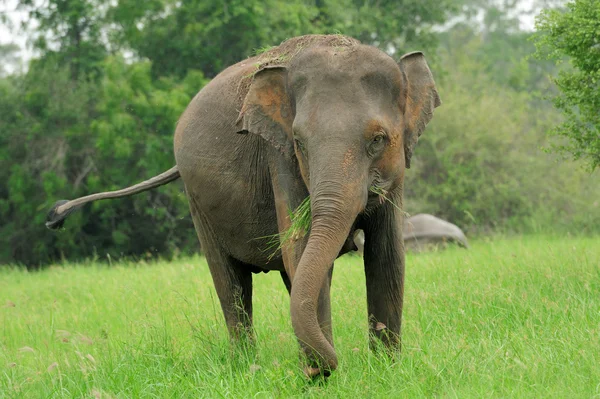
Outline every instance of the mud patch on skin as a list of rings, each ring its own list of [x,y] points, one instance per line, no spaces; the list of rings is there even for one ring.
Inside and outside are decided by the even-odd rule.
[[[403,143],[402,136],[401,132],[399,130],[392,132],[389,136],[390,144],[388,145],[392,148],[403,147]]]
[[[340,52],[360,45],[360,41],[346,36],[336,34],[334,35],[307,35],[289,39],[283,42],[278,46],[270,49],[257,56],[252,61],[248,60],[253,66],[248,73],[243,76],[238,85],[238,95],[243,99],[246,95],[252,82],[254,75],[261,70],[268,68],[283,67],[287,67],[291,62],[302,50],[315,46],[322,46],[331,47]]]
[[[257,100],[265,115],[267,115],[281,126],[285,130],[289,137],[291,137],[291,125],[292,121],[291,116],[290,107],[286,100],[286,94],[282,92],[282,84],[272,84],[267,86],[262,90],[257,93]]]
[[[401,136],[400,131],[394,123],[386,119],[385,123],[374,120],[369,121],[365,130],[365,139],[370,140],[379,132],[385,132],[386,135],[389,141],[389,147],[393,148],[397,147],[401,145]]]
[[[372,119],[367,125],[364,132],[364,136],[367,141],[372,140],[374,136],[380,132],[385,132],[387,139],[387,144],[379,158],[375,164],[375,168],[378,172],[379,176],[377,180],[383,182],[392,179],[394,174],[399,174],[403,176],[404,171],[403,154],[404,149],[403,144],[404,143],[401,125],[401,119],[391,120],[390,121],[388,117],[383,120]],[[387,188],[393,190],[395,185]]]
[[[375,134],[382,131],[386,131],[382,125],[379,121],[375,120],[370,120],[367,124],[367,126],[365,130],[365,138],[368,140],[372,139]]]
[[[344,158],[342,162],[342,169],[346,178],[350,178],[350,169],[351,165],[353,165],[355,161],[355,156],[353,151],[350,147],[345,153]]]

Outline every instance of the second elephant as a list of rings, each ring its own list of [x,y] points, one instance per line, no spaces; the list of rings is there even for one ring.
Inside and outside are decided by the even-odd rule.
[[[403,232],[403,236],[405,248],[414,252],[419,252],[450,243],[454,243],[465,248],[469,247],[468,241],[464,233],[458,226],[439,218],[429,214],[418,214],[404,219]],[[365,243],[365,239],[364,232],[359,230],[355,233],[354,242],[359,253],[362,253]]]

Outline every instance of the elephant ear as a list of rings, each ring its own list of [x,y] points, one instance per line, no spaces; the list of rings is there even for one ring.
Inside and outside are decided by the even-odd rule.
[[[293,113],[286,87],[286,80],[287,72],[284,67],[277,66],[273,67],[265,67],[254,74],[243,103],[242,109],[236,124],[239,128],[238,133],[242,134],[251,133],[259,135],[283,154],[291,157],[294,152],[292,134]]]
[[[433,116],[433,110],[442,104],[436,88],[433,76],[422,52],[411,52],[401,57],[399,64],[404,76],[406,90],[403,99],[404,101],[401,108],[403,109],[405,121],[405,131],[404,144],[406,168],[410,168],[410,162],[416,143]]]

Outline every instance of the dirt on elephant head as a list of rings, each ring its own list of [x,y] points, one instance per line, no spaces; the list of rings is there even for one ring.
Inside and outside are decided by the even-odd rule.
[[[301,36],[289,39],[283,42],[278,46],[270,49],[259,55],[257,61],[257,69],[273,66],[287,66],[293,58],[303,50],[310,47],[317,46],[334,47],[343,50],[359,45],[359,41],[350,37],[335,34],[333,35],[309,35]]]
[[[273,67],[287,67],[294,58],[303,50],[312,47],[320,46],[331,47],[344,51],[360,45],[359,41],[353,38],[339,34],[325,35],[313,34],[315,35],[306,35],[292,38],[283,42],[278,46],[271,48],[259,55],[249,59],[254,66],[253,71],[244,76],[239,82],[238,91],[239,96],[243,99],[247,94],[253,78],[256,73],[263,69]]]

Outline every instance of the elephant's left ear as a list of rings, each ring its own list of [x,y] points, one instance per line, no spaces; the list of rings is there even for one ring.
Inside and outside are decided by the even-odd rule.
[[[418,139],[433,116],[433,110],[442,104],[437,91],[433,76],[422,52],[411,52],[401,57],[399,64],[403,74],[406,86],[401,109],[403,109],[405,121],[405,129],[404,146],[406,167],[410,169],[410,163],[413,151]]]
[[[252,80],[244,101],[237,123],[238,133],[251,133],[259,135],[283,154],[291,157],[294,152],[292,134],[293,113],[286,87],[286,80],[287,72],[285,68],[277,66],[275,67],[266,67],[258,71],[252,76]]]

